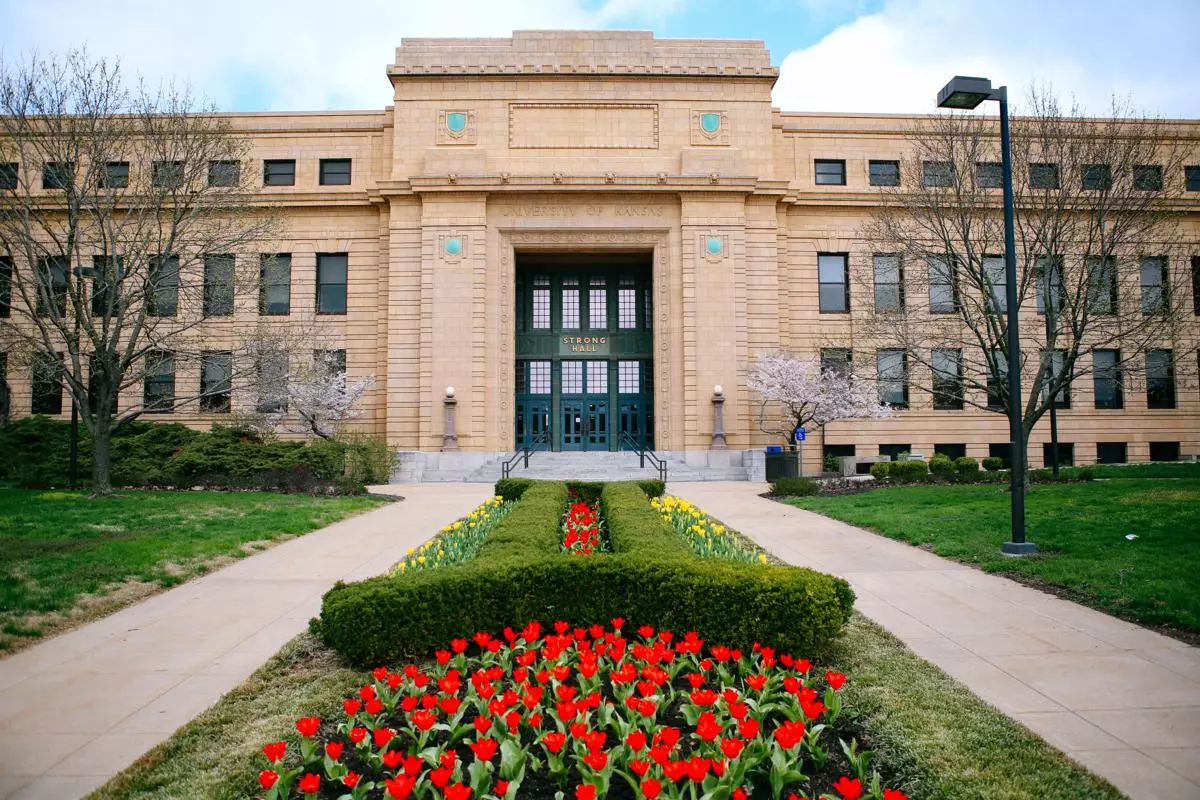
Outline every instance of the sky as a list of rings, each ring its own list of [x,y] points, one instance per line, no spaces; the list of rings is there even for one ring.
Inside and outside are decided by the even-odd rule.
[[[0,53],[10,62],[33,51],[49,55],[85,46],[93,56],[119,57],[126,73],[158,82],[172,80],[189,85],[199,95],[226,111],[380,109],[392,101],[385,70],[403,36],[509,36],[514,29],[650,29],[659,37],[746,38],[763,40],[781,71],[772,99],[782,110],[883,113],[931,111],[937,90],[954,74],[979,75],[1008,86],[1015,106],[1030,86],[1048,87],[1089,114],[1103,114],[1116,96],[1144,112],[1167,117],[1200,118],[1200,0],[741,0],[390,0],[153,0],[0,0]]]

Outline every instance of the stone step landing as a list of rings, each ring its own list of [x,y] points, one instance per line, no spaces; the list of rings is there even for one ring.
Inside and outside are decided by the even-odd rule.
[[[558,452],[538,451],[531,454],[528,468],[519,460],[512,470],[511,477],[590,481],[654,479],[660,475],[648,457],[643,466],[635,452]],[[451,482],[456,481],[490,483],[502,477],[502,464],[512,457],[513,453],[452,452],[448,453],[403,453],[392,482]],[[747,481],[761,470],[761,460],[756,465],[753,452],[737,451],[689,451],[673,453],[663,452],[656,454],[667,463],[667,481]]]

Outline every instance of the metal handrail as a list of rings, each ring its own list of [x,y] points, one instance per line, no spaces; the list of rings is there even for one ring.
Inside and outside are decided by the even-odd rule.
[[[538,444],[548,444],[549,429],[547,429],[530,440],[521,448],[516,451],[509,459],[502,464],[502,478],[510,478],[513,469],[519,462],[523,460],[523,467],[528,470],[530,457],[533,451],[533,447]]]
[[[645,463],[648,458],[651,462],[652,466],[657,470],[660,480],[665,483],[667,478],[667,468],[666,461],[660,457],[652,450],[648,449],[625,431],[620,432],[620,443],[631,445],[632,449],[638,454],[640,468],[645,468]]]

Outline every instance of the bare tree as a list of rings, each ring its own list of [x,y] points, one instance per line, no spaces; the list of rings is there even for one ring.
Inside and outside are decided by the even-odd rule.
[[[279,237],[280,215],[256,201],[256,182],[244,163],[250,144],[210,109],[200,108],[186,90],[127,86],[118,65],[77,51],[61,59],[32,57],[20,64],[0,63],[0,161],[6,174],[0,194],[0,249],[12,299],[9,317],[0,321],[0,339],[53,385],[64,383],[92,439],[94,494],[111,493],[109,445],[115,427],[142,414],[199,402],[202,410],[221,410],[234,384],[255,377],[261,353],[286,345],[284,327],[261,327],[256,316],[234,314],[258,285],[260,243]],[[199,391],[181,392],[169,376],[186,369],[203,372]]]
[[[794,445],[796,429],[810,424],[820,426],[839,420],[860,418],[881,419],[890,416],[891,409],[880,401],[875,383],[854,373],[848,363],[823,365],[819,357],[799,358],[781,352],[760,356],[748,370],[747,386],[760,396],[759,427],[765,433],[777,435]]]
[[[1084,376],[1097,375],[1115,404],[1132,379],[1195,346],[1185,337],[1182,289],[1188,282],[1178,203],[1187,155],[1171,122],[1140,115],[1116,101],[1108,118],[1084,119],[1076,107],[1065,113],[1052,93],[1034,88],[1022,113],[1011,120],[1022,382],[1022,454],[1037,423],[1053,406],[1068,403],[1071,386]],[[912,156],[898,185],[881,188],[882,202],[863,233],[872,253],[855,266],[863,286],[875,285],[874,302],[855,312],[855,327],[880,346],[903,351],[915,378],[912,387],[933,395],[935,408],[970,406],[1008,415],[1008,354],[1001,161],[996,120],[973,115],[951,114],[929,118],[907,135]]]

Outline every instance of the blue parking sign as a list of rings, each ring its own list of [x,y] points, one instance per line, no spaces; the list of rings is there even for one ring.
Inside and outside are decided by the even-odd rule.
[[[804,427],[799,427],[795,429],[795,441],[800,442],[805,441],[806,437],[806,431]]]

